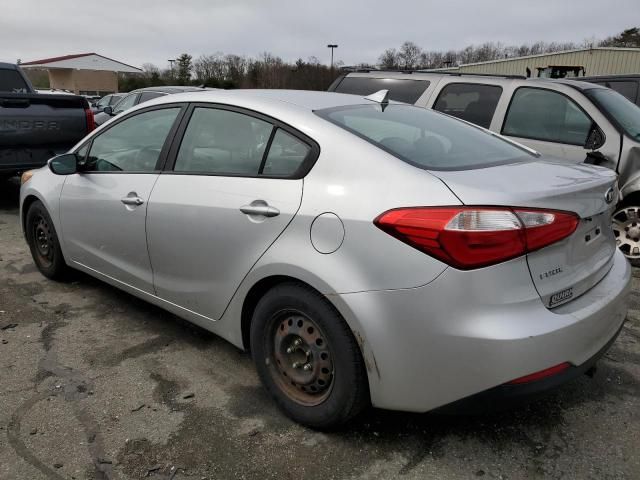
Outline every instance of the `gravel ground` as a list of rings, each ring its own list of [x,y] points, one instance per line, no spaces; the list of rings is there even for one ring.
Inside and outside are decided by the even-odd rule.
[[[635,271],[632,304],[625,327],[593,378],[583,377],[537,403],[506,413],[471,417],[397,413],[371,410],[342,431],[325,435],[300,427],[281,415],[261,389],[249,357],[218,338],[167,313],[80,273],[71,283],[55,283],[40,276],[33,264],[18,225],[17,187],[0,182],[0,479],[226,479],[230,478],[379,479],[441,479],[496,478],[631,479],[640,477],[640,271]]]

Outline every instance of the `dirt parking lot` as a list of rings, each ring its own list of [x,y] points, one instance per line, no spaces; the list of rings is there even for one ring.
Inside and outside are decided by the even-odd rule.
[[[634,290],[627,322],[618,340],[600,364],[594,379],[583,377],[541,401],[508,413],[471,417],[397,413],[372,410],[339,433],[323,434],[300,427],[282,416],[261,389],[249,357],[218,338],[144,302],[81,274],[69,283],[56,283],[42,278],[33,264],[18,225],[18,187],[0,184],[0,479],[182,479],[274,478],[283,479],[450,479],[487,478],[640,479],[640,271],[634,272]]]

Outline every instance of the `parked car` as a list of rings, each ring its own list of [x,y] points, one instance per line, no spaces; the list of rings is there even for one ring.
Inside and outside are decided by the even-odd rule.
[[[566,79],[534,79],[526,77],[409,72],[363,71],[342,76],[330,87],[331,91],[361,95],[367,95],[381,88],[388,88],[392,99],[440,111],[476,124],[528,146],[542,153],[560,158],[572,163],[590,163],[604,166],[619,173],[620,200],[614,215],[614,229],[619,247],[635,265],[640,266],[640,188],[640,109],[613,90],[591,83]]]
[[[36,92],[27,77],[18,66],[6,63],[0,63],[0,177],[11,176],[29,169],[45,165],[48,159],[56,155],[67,151],[84,136],[95,128],[94,118],[87,101],[83,97],[64,93],[45,94]]]
[[[134,106],[159,97],[177,93],[181,93],[193,91],[202,91],[203,87],[177,86],[164,86],[160,87],[150,87],[134,90],[120,98],[120,100],[114,105],[105,105],[100,113],[96,114],[96,125],[101,125],[113,117]]]
[[[103,111],[104,107],[109,106],[115,106],[127,93],[115,93],[113,94],[109,94],[99,99],[92,107],[95,115]]]
[[[614,90],[622,95],[632,102],[640,106],[640,74],[631,74],[627,75],[622,75],[600,76],[586,77],[580,78],[580,80],[598,84]]]
[[[616,173],[603,167],[559,162],[457,119],[430,110],[386,101],[384,91],[370,98],[324,92],[241,90],[178,94],[154,100],[126,111],[40,170],[24,176],[20,194],[21,222],[37,268],[48,278],[61,278],[69,267],[83,271],[222,336],[236,346],[250,350],[264,386],[288,416],[311,427],[328,428],[348,420],[369,404],[388,409],[424,412],[470,397],[516,397],[543,391],[588,371],[613,342],[625,319],[631,270],[608,225],[615,200]]]

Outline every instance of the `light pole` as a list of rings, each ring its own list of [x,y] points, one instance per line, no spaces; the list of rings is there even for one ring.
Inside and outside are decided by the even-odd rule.
[[[338,46],[337,44],[328,44],[327,47],[331,49],[331,70],[333,70],[334,56],[334,49],[339,47]]]
[[[177,61],[174,59],[168,59],[169,64],[170,62],[170,66],[171,78],[173,79],[174,72],[173,69],[174,62]]]

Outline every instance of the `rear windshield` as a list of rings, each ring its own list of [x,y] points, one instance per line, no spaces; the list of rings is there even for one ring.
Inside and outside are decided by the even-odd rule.
[[[382,111],[381,106],[373,103],[369,105],[357,105],[318,110],[313,113],[362,138],[404,161],[419,168],[430,170],[462,170],[480,168],[523,161],[530,161],[535,158],[534,154],[486,131],[453,118],[430,110],[406,105],[390,104]]]
[[[609,118],[623,130],[626,134],[635,139],[640,139],[640,108],[623,96],[613,90],[596,88],[587,91],[588,96],[607,114]]]
[[[362,96],[366,96],[374,93],[380,90],[389,90],[389,99],[395,101],[412,104],[416,102],[428,87],[430,82],[426,80],[412,80],[381,78],[357,77],[345,77],[334,89],[335,92]]]
[[[0,69],[0,92],[21,93],[29,93],[28,88],[24,80],[18,71],[14,70],[4,69]]]

